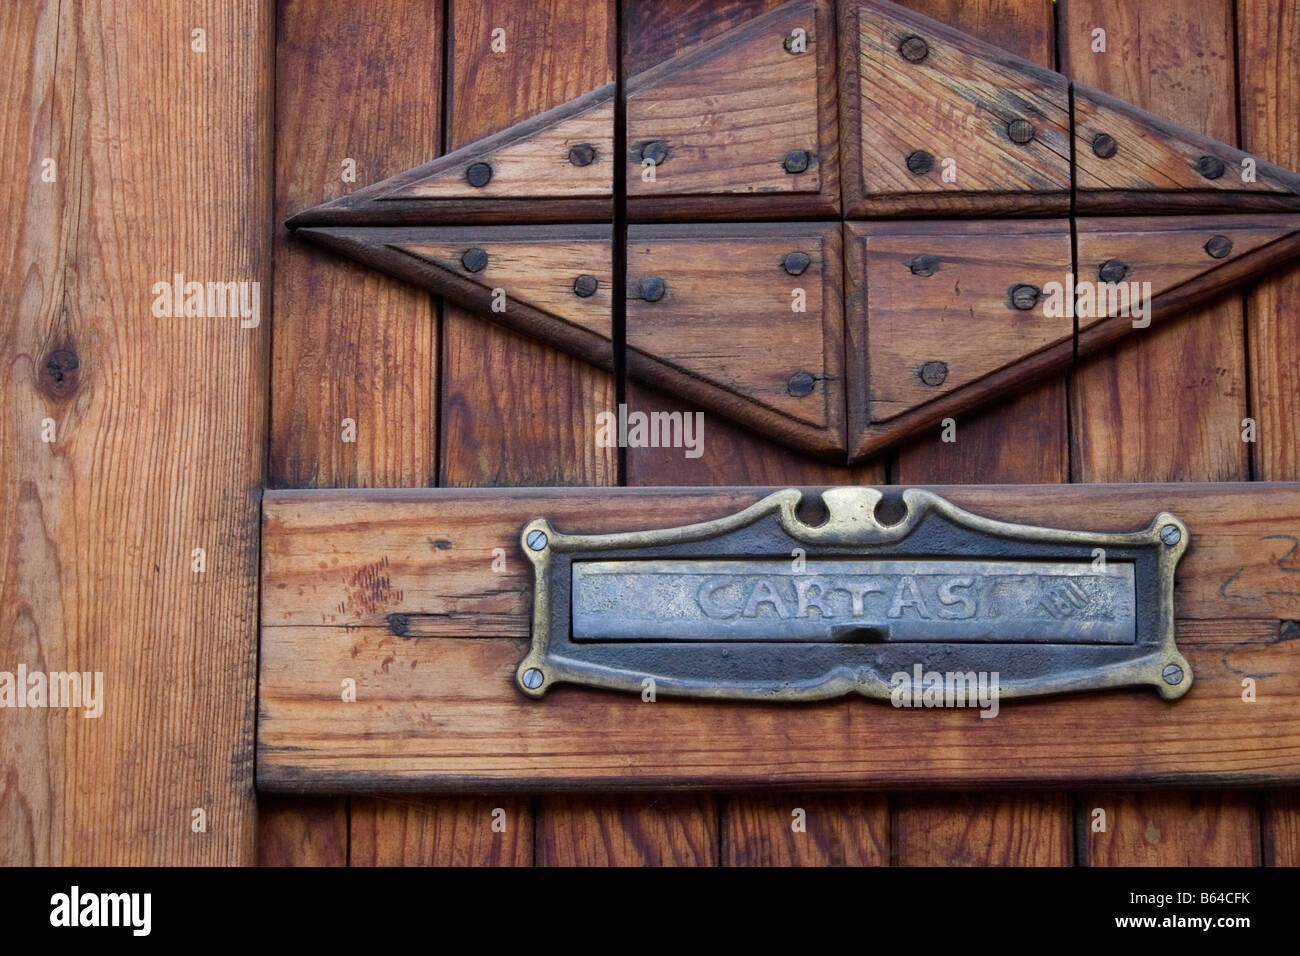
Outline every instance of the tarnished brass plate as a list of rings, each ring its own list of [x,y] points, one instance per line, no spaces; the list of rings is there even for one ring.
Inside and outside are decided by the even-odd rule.
[[[1172,514],[1158,514],[1146,530],[1122,533],[1066,531],[1006,523],[971,514],[922,489],[904,491],[905,517],[887,526],[875,514],[882,492],[868,488],[839,488],[822,493],[828,520],[814,527],[798,519],[799,490],[783,489],[735,515],[705,523],[658,531],[589,535],[559,533],[540,517],[525,526],[521,543],[535,566],[533,644],[516,673],[520,690],[535,698],[562,682],[641,692],[764,700],[811,700],[851,693],[890,699],[903,674],[990,674],[1001,698],[1148,683],[1170,700],[1188,691],[1193,675],[1173,642],[1173,568],[1188,544],[1188,529]]]

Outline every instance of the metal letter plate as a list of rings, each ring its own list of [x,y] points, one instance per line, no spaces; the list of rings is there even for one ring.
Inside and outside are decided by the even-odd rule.
[[[920,672],[996,674],[999,698],[1148,684],[1172,700],[1188,690],[1193,674],[1174,643],[1173,571],[1189,540],[1185,525],[1169,513],[1158,514],[1146,530],[1126,533],[1064,531],[1013,524],[973,515],[922,489],[904,491],[905,518],[886,526],[875,515],[882,492],[867,487],[825,490],[827,521],[812,527],[798,519],[799,490],[781,490],[733,516],[674,529],[594,535],[560,534],[542,517],[525,526],[522,546],[535,565],[533,643],[516,674],[520,690],[535,698],[561,682],[640,692],[652,681],[656,693],[703,697],[795,701],[855,694],[888,699],[895,674]]]

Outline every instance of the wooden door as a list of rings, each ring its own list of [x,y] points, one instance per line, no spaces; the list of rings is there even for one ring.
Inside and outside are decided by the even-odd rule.
[[[922,436],[855,468],[818,463],[741,427],[711,421],[708,454],[693,460],[659,449],[602,449],[594,439],[596,413],[616,407],[686,411],[692,406],[494,326],[418,290],[295,241],[279,225],[291,214],[387,177],[699,45],[778,6],[777,0],[608,0],[354,0],[348,3],[213,0],[192,11],[167,3],[21,1],[0,10],[0,36],[24,68],[9,73],[3,159],[16,229],[5,274],[3,459],[4,634],[12,658],[108,675],[110,708],[102,720],[7,712],[0,744],[0,862],[17,863],[904,865],[1292,864],[1300,863],[1300,799],[1265,778],[1222,789],[1162,788],[1159,767],[1140,788],[1098,791],[1059,780],[1030,787],[927,791],[924,777],[835,791],[828,776],[796,789],[690,790],[473,793],[339,797],[255,794],[254,765],[261,487],[274,489],[1221,482],[1300,481],[1294,372],[1300,352],[1300,268],[1285,268],[1153,335],[1114,348],[961,422],[956,444]],[[1140,7],[1122,0],[909,0],[908,7],[1104,91],[1292,169],[1300,166],[1300,18],[1288,0],[1191,0]],[[260,281],[262,321],[253,325],[151,313],[152,285],[179,273],[204,281]],[[1196,635],[1205,648],[1277,647],[1295,637],[1295,622],[1217,614]],[[382,567],[367,567],[344,583],[348,601],[381,605],[393,583]]]

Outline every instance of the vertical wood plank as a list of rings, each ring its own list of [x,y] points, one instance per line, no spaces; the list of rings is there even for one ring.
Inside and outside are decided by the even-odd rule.
[[[722,862],[728,866],[883,866],[889,864],[890,838],[885,797],[868,799],[856,794],[789,795],[782,799],[759,795],[740,795],[729,798],[722,805],[726,826],[723,833]]]
[[[899,865],[1068,865],[1073,862],[1071,804],[1067,793],[991,794],[983,795],[899,795],[895,797],[895,859]],[[938,434],[918,439],[899,451],[894,475],[899,483],[972,483],[1061,482],[1068,480],[1068,426],[1064,375],[998,406],[957,422],[955,442],[942,442]],[[954,0],[910,0],[908,7],[1048,67],[1054,66],[1054,29],[1052,9],[1037,0],[1007,0],[975,5]]]
[[[444,312],[441,485],[602,485],[617,481],[617,457],[613,450],[596,447],[595,414],[615,406],[613,376],[449,306]],[[613,0],[590,4],[574,0],[547,0],[525,4],[504,0],[452,0],[448,148],[456,148],[614,80],[616,29]],[[622,862],[615,850],[637,846],[637,836],[657,832],[626,814],[601,820],[596,803],[544,800],[534,825],[539,846],[583,846],[600,834],[613,855],[609,862]],[[492,31],[505,30],[505,53],[491,52]],[[531,862],[518,858],[503,862]]]
[[[442,4],[431,0],[334,4],[281,0],[278,11],[276,63],[275,330],[272,363],[272,419],[268,479],[272,487],[423,486],[434,477],[436,328],[432,302],[427,294],[292,239],[280,224],[287,216],[426,161],[439,153],[441,108]],[[348,819],[345,800],[293,801],[264,797],[259,833],[265,861],[337,864],[347,859]],[[344,441],[345,419],[354,423],[356,441]],[[355,801],[354,811],[364,817],[371,810],[368,801]]]
[[[805,833],[791,830],[792,797],[745,794],[730,798],[715,810],[715,798],[702,795],[688,797],[698,814],[720,813],[722,861],[729,865],[829,864],[839,862],[886,863],[888,858],[888,799],[882,795],[808,797],[809,824]],[[626,459],[628,485],[725,485],[730,484],[797,485],[881,483],[885,472],[879,464],[852,469],[811,462],[805,456],[773,444],[757,434],[706,412],[701,457],[686,459],[682,449],[628,448]],[[652,5],[629,3],[624,7],[624,76],[638,73],[779,5],[779,0],[732,0],[707,6],[691,0],[670,0]],[[625,389],[629,410],[693,413],[697,408],[630,381]]]
[[[1229,298],[1195,311],[1180,321],[1135,335],[1123,345],[1081,366],[1073,378],[1074,478],[1082,481],[1243,480],[1249,477],[1248,454],[1239,432],[1246,413],[1246,347],[1240,298]],[[1135,6],[1116,0],[1068,0],[1063,9],[1065,71],[1072,77],[1230,144],[1238,140],[1232,0],[1189,0],[1180,4]],[[1110,865],[1145,862],[1212,863],[1259,859],[1259,819],[1254,796],[1171,792],[1112,796],[1087,794],[1080,801],[1081,854],[1089,863]],[[1094,833],[1083,818],[1090,808],[1112,799],[1120,801],[1107,833]],[[1091,53],[1090,38],[1096,27],[1107,31],[1107,53]]]
[[[692,795],[630,795],[605,797],[578,796],[545,798],[538,823],[537,864],[541,866],[711,866],[717,863],[717,810],[715,800],[702,800]]]
[[[527,866],[533,863],[534,839],[532,807],[529,798],[473,796],[468,797],[425,799],[371,799],[365,812],[354,813],[351,840],[351,864],[355,866],[482,866],[506,865]]]
[[[84,707],[6,710],[0,720],[0,863],[7,865],[248,864],[254,859],[253,739],[259,491],[264,463],[269,295],[270,62],[272,22],[269,5],[217,0],[180,6],[160,0],[127,4],[89,0],[77,4],[9,3],[0,10],[0,41],[11,65],[0,82],[6,105],[0,151],[10,221],[4,251],[0,436],[0,645],[7,670],[102,672],[102,716],[83,717]],[[177,273],[188,281],[261,283],[259,324],[242,329],[238,318],[173,317],[152,289]],[[205,30],[206,53],[191,50],[194,29]],[[56,162],[54,182],[41,180],[46,157]],[[202,547],[205,571],[193,571],[193,549]]]
[[[1250,392],[1250,415],[1257,423],[1253,474],[1257,480],[1295,480],[1300,477],[1300,443],[1294,438],[1300,430],[1300,387],[1296,377],[1300,364],[1300,313],[1293,304],[1300,300],[1300,265],[1293,265],[1247,290],[1246,305]],[[1300,38],[1300,7],[1288,0],[1246,0],[1237,4],[1237,46],[1242,148],[1292,170],[1300,167]],[[1262,835],[1267,865],[1300,865],[1300,792],[1266,793],[1263,804]]]

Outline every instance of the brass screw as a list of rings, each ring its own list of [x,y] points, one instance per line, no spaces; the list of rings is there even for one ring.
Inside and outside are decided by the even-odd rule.
[[[1118,152],[1118,146],[1117,142],[1111,135],[1104,133],[1099,133],[1094,138],[1092,142],[1092,150],[1098,158],[1108,159],[1112,157]]]
[[[461,258],[462,266],[468,271],[472,273],[477,273],[484,270],[488,262],[488,255],[482,248],[474,247],[465,251]]]
[[[1181,539],[1181,530],[1175,525],[1171,524],[1167,524],[1161,528],[1160,535],[1162,542],[1171,547],[1177,545]]]
[[[1183,678],[1183,672],[1182,668],[1174,664],[1169,664],[1163,670],[1162,677],[1167,684],[1172,685],[1176,685],[1182,682]]]
[[[908,170],[917,175],[922,175],[931,171],[934,164],[934,157],[929,152],[922,150],[915,150],[906,157],[906,163]]]
[[[531,550],[538,551],[544,550],[548,543],[548,538],[546,534],[539,529],[535,529],[527,535],[527,542],[528,546]]]
[[[1026,120],[1022,119],[1018,119],[1011,122],[1007,128],[1009,138],[1014,142],[1020,145],[1026,144],[1034,139],[1036,132],[1034,125]]]
[[[543,675],[541,671],[535,668],[529,668],[525,670],[522,678],[524,686],[529,689],[537,689],[543,683]]]
[[[492,169],[490,165],[484,162],[477,162],[470,165],[466,170],[466,179],[469,184],[477,189],[487,185],[492,177]]]
[[[919,63],[927,58],[929,51],[928,43],[921,37],[914,35],[908,35],[901,40],[898,49],[903,58],[914,63]]]
[[[1221,235],[1215,235],[1208,240],[1204,247],[1205,251],[1212,257],[1218,259],[1226,258],[1232,251],[1233,247],[1233,243],[1228,237]]]
[[[938,386],[943,384],[948,375],[948,365],[940,361],[932,361],[924,364],[919,371],[919,376],[922,382],[929,386]]]

